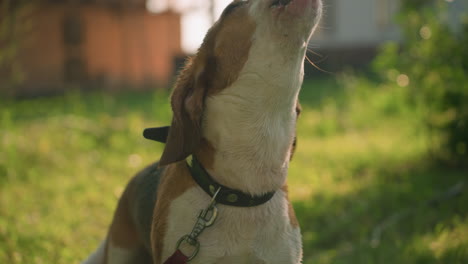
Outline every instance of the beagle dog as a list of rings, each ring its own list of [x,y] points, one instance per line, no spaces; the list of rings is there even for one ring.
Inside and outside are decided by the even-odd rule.
[[[195,264],[224,263],[301,264],[302,248],[300,229],[288,196],[286,182],[289,163],[295,144],[295,127],[299,108],[298,95],[303,79],[304,60],[308,42],[320,18],[322,10],[321,0],[235,0],[226,7],[220,18],[208,32],[196,55],[188,61],[179,76],[171,97],[173,116],[170,128],[148,130],[146,136],[166,143],[161,159],[132,178],[120,199],[106,238],[101,245],[84,263],[109,264],[140,263],[185,263],[189,261]]]

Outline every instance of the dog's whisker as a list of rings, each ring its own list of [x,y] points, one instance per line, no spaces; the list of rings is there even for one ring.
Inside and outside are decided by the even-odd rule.
[[[313,66],[320,71],[324,72],[325,73],[331,73],[329,74],[333,73],[325,70],[324,70],[318,66],[306,55],[305,57],[308,62]]]
[[[321,54],[312,50],[311,48],[307,48],[307,51],[313,54],[322,58],[325,56]]]

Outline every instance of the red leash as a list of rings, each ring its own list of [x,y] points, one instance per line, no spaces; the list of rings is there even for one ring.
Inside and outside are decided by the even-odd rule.
[[[180,250],[176,250],[174,254],[165,261],[164,264],[186,264],[189,258],[183,254]]]

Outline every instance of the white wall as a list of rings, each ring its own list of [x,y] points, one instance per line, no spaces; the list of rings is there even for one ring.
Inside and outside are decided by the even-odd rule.
[[[313,37],[310,44],[311,48],[339,48],[370,47],[378,45],[387,41],[399,41],[401,38],[399,28],[395,22],[395,16],[398,12],[399,4],[399,0],[323,0],[325,8],[320,30]],[[441,17],[456,31],[461,29],[460,24],[460,16],[467,15],[468,7],[468,0],[445,0],[448,5],[448,11],[445,17]]]
[[[389,40],[399,40],[398,28],[394,22],[393,18],[398,9],[397,0],[324,0],[325,7],[323,20],[319,31],[313,38],[311,42],[311,47],[326,47],[330,48],[337,47],[362,47],[373,46]]]

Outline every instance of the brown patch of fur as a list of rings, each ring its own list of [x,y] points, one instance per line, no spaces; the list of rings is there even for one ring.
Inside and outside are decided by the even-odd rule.
[[[218,27],[213,29],[216,31],[216,39],[212,40],[212,51],[216,59],[217,71],[216,77],[213,81],[212,88],[208,91],[208,95],[212,95],[221,91],[233,83],[238,77],[240,72],[248,59],[248,57],[251,45],[251,40],[256,28],[255,22],[249,17],[247,8],[244,8],[227,16]]]
[[[196,185],[187,168],[185,161],[169,165],[161,179],[157,196],[157,200],[154,212],[151,234],[152,254],[154,263],[159,264],[163,262],[162,258],[163,244],[164,238],[166,234],[169,213],[171,202],[181,195],[190,188]]]
[[[289,199],[288,190],[288,186],[286,185],[282,187],[282,189],[285,193],[288,201],[288,214],[291,226],[294,228],[298,228],[299,226],[299,225],[294,209],[290,200]]]
[[[200,146],[202,138],[201,124],[206,96],[214,95],[230,85],[235,81],[248,58],[252,35],[255,30],[255,24],[250,18],[246,7],[242,2],[238,7],[232,8],[222,16],[220,20],[209,30],[200,49],[195,57],[187,62],[185,69],[180,74],[171,98],[172,109],[174,114],[165,149],[160,161],[160,167],[179,161],[196,152]]]
[[[194,75],[194,67],[191,61],[188,61],[185,69],[182,71],[172,95],[171,103],[173,112],[173,117],[165,148],[159,163],[162,166],[185,159],[189,155],[197,148],[201,137],[201,128],[200,126],[203,108],[204,91],[198,88]]]
[[[104,254],[103,263],[101,264],[107,264],[108,254],[109,241],[107,237],[104,248]]]
[[[128,185],[121,197],[117,206],[112,223],[110,227],[109,234],[109,239],[106,243],[120,248],[133,249],[140,245],[138,234],[133,223],[130,212],[131,201],[134,195],[133,180]]]

